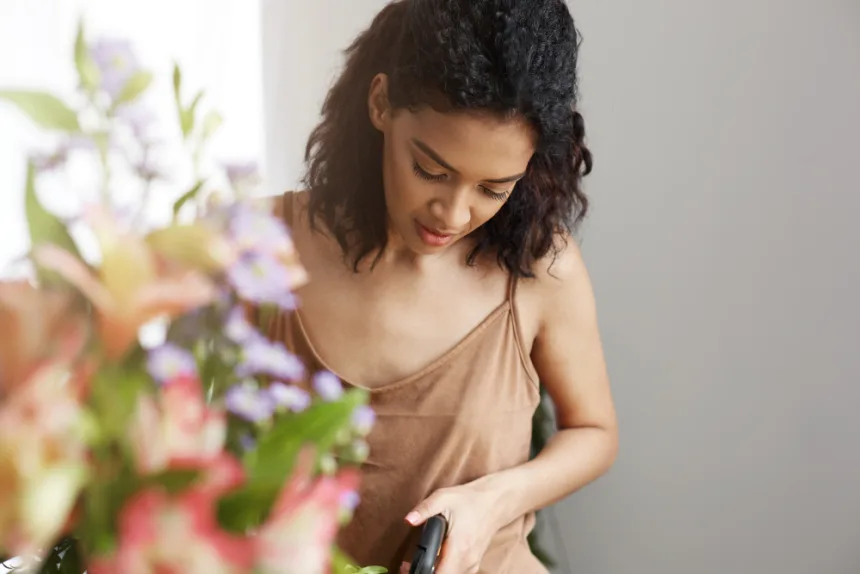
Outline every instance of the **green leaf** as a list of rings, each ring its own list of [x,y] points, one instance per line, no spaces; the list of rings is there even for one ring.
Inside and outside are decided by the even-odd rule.
[[[183,107],[181,90],[182,86],[182,74],[178,63],[174,63],[173,74],[173,78],[174,98],[178,117],[183,137],[187,137],[187,128],[188,120],[186,119],[187,113]]]
[[[248,452],[243,462],[248,475],[248,480],[243,488],[225,497],[219,505],[218,516],[222,525],[235,531],[243,531],[260,524],[265,518],[271,505],[290,476],[299,453],[305,445],[315,445],[318,454],[328,452],[335,444],[341,429],[348,425],[355,408],[366,402],[366,392],[355,389],[346,393],[339,402],[318,402],[302,413],[281,418],[275,421],[272,427],[259,441],[256,448]]]
[[[179,212],[188,201],[193,200],[201,189],[205,182],[205,180],[199,180],[175,202],[173,206],[173,211],[174,219],[177,217]]]
[[[53,214],[46,210],[39,200],[35,190],[35,168],[32,163],[28,163],[25,184],[25,213],[29,229],[31,248],[46,244],[52,244],[62,248],[80,258],[80,254],[74,241],[63,222]],[[39,269],[39,278],[46,283],[62,282],[56,274]]]
[[[103,130],[93,132],[88,135],[92,140],[100,154],[104,156],[108,153],[110,142],[110,132]]]
[[[201,140],[206,141],[214,135],[223,123],[223,119],[220,113],[213,111],[208,112],[203,121],[202,126]]]
[[[174,95],[177,105],[181,100],[181,71],[178,65],[178,63],[174,63],[173,73],[172,77],[173,81]]]
[[[100,73],[89,51],[85,41],[85,35],[83,19],[79,21],[76,37],[74,50],[75,64],[79,77],[80,85],[87,91],[92,91],[98,86],[100,79]]]
[[[140,396],[153,386],[150,378],[141,371],[106,366],[94,377],[91,392],[91,403],[96,417],[102,424],[105,436],[114,437],[125,435],[130,420],[134,415]]]
[[[297,415],[284,417],[276,421],[270,431],[262,437],[246,461],[246,465],[252,484],[278,490],[293,469],[293,464],[302,447],[308,444],[314,444],[319,452],[329,451],[335,444],[340,430],[349,424],[352,415],[356,408],[366,401],[365,392],[354,388],[345,394],[341,400],[336,402],[318,402],[304,412]]]
[[[122,104],[130,103],[137,99],[149,86],[153,79],[152,73],[145,71],[137,71],[126,83],[118,95],[113,104],[114,108]]]
[[[170,260],[178,262],[190,267],[208,272],[217,272],[223,270],[224,262],[212,249],[218,238],[215,231],[211,228],[202,223],[183,225],[176,224],[153,230],[145,238],[146,243],[158,254]]]
[[[60,219],[45,209],[40,202],[35,190],[35,168],[32,163],[28,163],[25,186],[25,213],[27,218],[30,234],[31,245],[35,247],[42,244],[50,243],[65,249],[74,254],[79,256],[78,250],[66,227]]]
[[[358,568],[352,564],[355,562],[338,548],[335,547],[332,552],[332,556],[331,567],[333,574],[354,574],[358,572]]]
[[[200,477],[200,472],[196,470],[170,470],[149,477],[143,482],[147,486],[161,486],[169,493],[174,494],[182,492],[192,485]]]
[[[196,109],[203,96],[203,91],[199,91],[196,95],[187,109],[183,109],[180,103],[180,121],[183,137],[188,138],[193,131],[196,121]]]
[[[354,565],[354,561],[341,550],[335,546],[332,551],[332,556],[331,567],[333,574],[387,574],[389,569],[379,566],[368,566],[361,568]]]
[[[0,90],[0,98],[5,100],[15,105],[39,126],[48,129],[54,129],[69,132],[79,132],[80,130],[77,114],[57,97],[44,92],[24,90]]]
[[[273,304],[262,303],[256,306],[255,326],[258,331],[265,334],[269,333],[273,322],[278,316],[280,312],[279,307]]]

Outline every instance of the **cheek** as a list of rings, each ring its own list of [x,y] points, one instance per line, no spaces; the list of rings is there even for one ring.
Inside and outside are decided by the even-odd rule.
[[[478,227],[484,224],[494,217],[501,209],[504,204],[504,202],[492,200],[492,199],[483,200],[483,197],[482,200],[478,202],[480,204],[473,207],[473,227]]]
[[[413,173],[412,159],[406,154],[400,153],[386,145],[385,168],[385,194],[389,207],[400,211],[407,210],[412,210],[422,205],[429,198],[427,184],[421,181]]]

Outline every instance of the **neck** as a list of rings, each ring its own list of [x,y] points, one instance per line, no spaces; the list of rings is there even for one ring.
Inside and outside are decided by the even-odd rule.
[[[420,254],[409,248],[400,234],[390,227],[387,245],[382,253],[373,253],[367,260],[376,262],[376,268],[381,267],[392,270],[400,270],[410,272],[438,271],[440,265],[445,265],[456,259],[462,259],[464,242],[460,241],[447,248],[431,254]]]

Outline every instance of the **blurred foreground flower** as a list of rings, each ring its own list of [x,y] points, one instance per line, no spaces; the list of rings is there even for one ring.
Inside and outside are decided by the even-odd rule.
[[[295,310],[296,302],[292,292],[307,282],[308,276],[299,259],[290,235],[283,222],[273,215],[267,204],[246,202],[235,205],[230,213],[229,232],[237,258],[228,272],[228,277],[240,296],[250,303],[262,304],[271,303],[285,310]]]
[[[0,405],[0,518],[0,547],[22,555],[27,555],[52,542],[60,532],[87,476],[87,463],[83,413],[79,399],[81,383],[80,373],[75,373],[66,364],[56,363],[42,366],[18,389]]]
[[[354,507],[359,478],[357,472],[348,469],[333,477],[324,476],[313,480],[310,474],[311,458],[306,451],[300,459],[293,477],[280,494],[269,519],[261,529],[256,538],[257,567],[264,574],[329,574],[331,548],[343,517]]]
[[[202,468],[219,457],[222,452],[226,435],[226,420],[223,412],[209,407],[206,403],[199,380],[191,376],[179,376],[166,382],[157,392],[157,397],[143,396],[139,398],[134,420],[131,427],[131,437],[138,470],[143,474],[150,474],[170,468]]]
[[[234,574],[248,572],[253,561],[250,544],[247,540],[225,533],[219,528],[215,515],[215,498],[206,491],[192,489],[173,497],[160,490],[146,490],[134,496],[124,507],[119,519],[119,546],[114,557],[95,561],[88,570],[94,574]]]
[[[333,373],[311,374],[283,342],[267,338],[266,317],[296,309],[295,291],[308,280],[286,225],[264,200],[252,200],[249,193],[259,177],[255,163],[221,165],[230,183],[226,190],[217,187],[222,178],[204,172],[206,144],[223,120],[215,110],[202,111],[203,90],[187,95],[179,66],[174,66],[172,83],[178,131],[191,176],[175,193],[172,207],[155,229],[147,220],[151,196],[179,180],[153,160],[173,158],[151,139],[162,134],[142,97],[154,79],[140,64],[127,41],[108,39],[88,45],[82,24],[75,39],[74,60],[79,90],[71,104],[43,91],[0,89],[0,101],[14,105],[41,127],[59,134],[60,146],[29,159],[24,194],[34,282],[0,283],[0,549],[0,554],[30,557],[41,571],[69,574],[329,574],[333,555],[337,572],[385,572],[382,568],[350,569],[333,545],[339,529],[358,505],[358,464],[368,455],[364,438],[375,422],[366,391],[345,388]],[[86,181],[100,204],[74,216],[74,224],[43,206],[36,188],[55,179],[39,176],[46,169],[63,170],[73,150],[90,153],[102,169],[97,187]],[[94,237],[93,252],[82,256],[80,239]],[[127,175],[133,185],[124,190],[114,174]]]
[[[138,330],[149,321],[161,316],[173,317],[211,302],[216,297],[216,290],[211,280],[199,271],[167,269],[160,265],[153,250],[137,235],[120,232],[115,222],[102,212],[93,212],[88,220],[99,239],[102,259],[97,276],[79,259],[67,251],[51,245],[44,245],[36,249],[34,256],[37,263],[43,268],[57,273],[81,291],[95,306],[98,316],[99,330],[108,358],[119,359],[137,338]]]
[[[91,49],[91,57],[99,72],[100,86],[112,99],[116,99],[133,75],[140,70],[140,65],[130,43],[123,39],[103,38],[95,42]]]
[[[149,352],[147,363],[147,367],[150,374],[156,382],[163,383],[181,377],[195,377],[197,369],[194,357],[190,352],[173,345],[164,345]]]
[[[22,383],[46,360],[67,361],[81,351],[87,333],[83,315],[75,311],[73,298],[68,292],[40,290],[25,281],[9,283],[0,283],[0,331],[3,337],[3,343],[0,347],[0,400]]]

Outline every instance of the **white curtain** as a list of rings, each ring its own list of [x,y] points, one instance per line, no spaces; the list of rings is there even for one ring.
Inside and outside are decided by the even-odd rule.
[[[188,91],[204,89],[205,95],[201,105],[212,106],[224,115],[225,121],[210,150],[213,157],[239,161],[255,160],[265,167],[260,22],[259,2],[244,0],[150,0],[143,2],[128,0],[0,0],[0,88],[36,88],[49,90],[61,96],[68,96],[76,86],[72,56],[77,20],[83,15],[90,38],[101,36],[120,37],[131,41],[143,66],[157,74],[147,102],[161,122],[176,122],[172,99],[171,69],[174,59],[183,69],[183,83]],[[22,254],[27,248],[27,234],[23,211],[23,187],[26,155],[31,150],[45,145],[45,136],[32,127],[29,121],[9,105],[0,101],[0,275],[12,259]],[[69,207],[70,195],[61,181],[51,181],[40,189],[44,202],[62,211]]]

